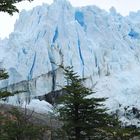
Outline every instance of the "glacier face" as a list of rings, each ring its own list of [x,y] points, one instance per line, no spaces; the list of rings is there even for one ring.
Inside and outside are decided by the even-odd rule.
[[[29,86],[32,96],[41,95],[60,88],[58,85],[64,85],[64,80],[63,75],[57,65],[74,66],[74,70],[80,75],[88,78],[87,84],[90,88],[95,86],[96,96],[101,96],[109,97],[106,103],[111,110],[117,110],[121,105],[122,111],[125,106],[134,106],[140,109],[140,77],[140,38],[139,13],[131,13],[129,17],[124,17],[117,13],[114,8],[111,8],[109,13],[94,6],[88,6],[79,8],[72,7],[68,1],[64,0],[55,0],[52,5],[43,4],[42,6],[39,6],[30,11],[22,11],[20,14],[19,20],[16,22],[14,32],[10,34],[9,39],[7,39],[0,41],[0,47],[2,56],[0,58],[0,65],[8,70],[10,76],[8,80],[1,82],[1,87],[7,86],[13,84],[19,83],[22,81],[29,81]]]

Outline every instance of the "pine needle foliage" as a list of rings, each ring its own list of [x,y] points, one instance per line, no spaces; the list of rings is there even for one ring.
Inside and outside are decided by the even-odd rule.
[[[7,72],[6,73],[5,69],[0,69],[0,80],[4,80],[8,78],[9,76]],[[0,99],[6,98],[7,97],[15,95],[7,91],[1,91],[0,89]]]
[[[6,12],[10,14],[11,15],[13,15],[14,12],[19,12],[19,11],[15,5],[13,5],[19,2],[23,1],[25,0],[0,0],[0,12]],[[27,1],[31,1],[33,0],[29,0]]]
[[[63,90],[66,94],[60,98],[60,104],[58,110],[60,119],[63,123],[63,130],[65,130],[67,137],[67,139],[72,140],[101,140],[106,139],[107,135],[107,129],[105,128],[113,128],[113,127],[118,125],[120,123],[113,116],[108,114],[107,111],[108,109],[104,107],[104,102],[107,98],[99,98],[91,97],[93,98],[88,98],[88,96],[94,93],[93,91],[85,86],[84,83],[86,79],[85,78],[81,78],[74,72],[72,67],[67,67],[65,68],[63,67],[65,77],[66,81],[67,84],[64,86]]]

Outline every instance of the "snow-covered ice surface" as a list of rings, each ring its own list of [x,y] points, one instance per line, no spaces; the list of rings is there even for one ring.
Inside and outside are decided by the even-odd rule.
[[[47,102],[45,101],[39,101],[38,99],[35,99],[31,100],[30,104],[26,104],[25,101],[23,105],[22,104],[23,109],[26,105],[26,109],[27,108],[36,112],[41,113],[52,113],[53,111],[53,106]]]
[[[88,78],[87,85],[92,88],[97,81],[97,84],[94,90],[96,90],[96,96],[105,97],[110,97],[105,104],[113,111],[119,109],[123,111],[126,106],[140,108],[140,34],[140,12],[136,13],[131,13],[129,17],[124,17],[117,13],[115,9],[111,8],[109,13],[94,6],[89,6],[78,8],[74,8],[67,0],[55,0],[52,5],[43,4],[42,6],[39,6],[30,11],[22,11],[20,14],[19,20],[16,22],[14,32],[10,34],[9,39],[6,39],[0,42],[0,57],[1,65],[8,70],[10,76],[8,80],[1,83],[1,87],[7,86],[11,84],[20,82],[24,80],[30,81],[30,83],[34,82],[33,87],[31,90],[32,97],[58,89],[59,84],[64,85],[64,79],[60,71],[54,72],[58,67],[54,63],[60,65],[69,66],[73,65],[76,72],[80,75]],[[52,71],[49,76],[44,75],[51,71]]]
[[[32,111],[44,114],[51,113],[53,113],[54,107],[52,105],[45,101],[41,101],[38,99],[32,99],[29,104],[25,101],[19,104],[18,103],[14,104],[16,103],[12,103],[1,101],[0,103],[3,104],[10,104],[14,106],[20,106],[22,108],[26,108],[31,110]]]

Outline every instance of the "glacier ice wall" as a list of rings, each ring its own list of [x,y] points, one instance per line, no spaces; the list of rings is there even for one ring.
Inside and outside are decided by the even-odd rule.
[[[8,80],[1,82],[1,87],[8,86],[10,90],[15,90],[10,85],[17,84],[19,89],[22,89],[20,84],[22,81],[26,81],[33,96],[43,94],[61,88],[57,85],[64,85],[64,79],[57,65],[74,66],[74,70],[80,75],[88,78],[87,85],[91,87],[95,86],[96,96],[104,96],[109,97],[107,104],[113,111],[121,104],[125,106],[132,106],[134,105],[140,107],[140,102],[138,99],[140,95],[140,28],[139,23],[140,13],[131,13],[129,17],[124,17],[117,13],[115,9],[111,8],[109,13],[94,6],[88,6],[79,8],[72,7],[68,1],[64,0],[63,1],[57,0],[51,5],[44,4],[39,6],[30,11],[22,11],[19,18],[16,22],[14,32],[10,34],[9,38],[0,42],[1,54],[5,54],[0,57],[1,65],[8,70],[10,76]]]

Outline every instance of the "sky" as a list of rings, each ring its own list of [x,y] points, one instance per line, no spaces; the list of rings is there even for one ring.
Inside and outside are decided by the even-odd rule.
[[[124,16],[128,15],[130,11],[135,11],[140,10],[140,0],[69,0],[73,6],[82,6],[91,5],[95,5],[99,7],[108,11],[112,6],[116,8],[116,10]],[[9,15],[5,13],[0,12],[0,38],[2,38],[2,39],[9,36],[9,35],[14,29],[14,24],[19,15],[20,14],[16,13],[12,16]],[[17,6],[20,11],[23,9],[29,10],[38,5],[41,5],[42,3],[46,3],[50,4],[54,1],[52,0],[34,0],[34,1],[30,3],[26,1],[24,2],[18,3]]]

